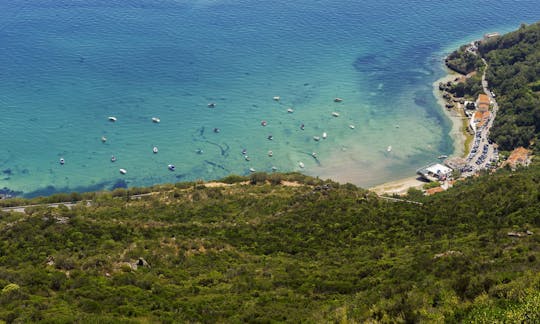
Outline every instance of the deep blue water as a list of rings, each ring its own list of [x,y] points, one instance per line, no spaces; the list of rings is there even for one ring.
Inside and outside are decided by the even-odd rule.
[[[448,123],[432,95],[432,83],[444,74],[441,61],[445,53],[454,47],[493,31],[505,32],[540,19],[540,8],[536,1],[396,1],[303,1],[132,1],[128,0],[34,1],[0,1],[0,135],[4,140],[0,157],[1,185],[29,196],[57,191],[85,191],[124,185],[133,186],[198,179],[217,179],[230,173],[247,174],[250,168],[270,172],[272,165],[281,171],[299,170],[308,174],[369,186],[413,174],[414,170],[441,154],[453,153]],[[325,131],[329,138],[314,142],[313,136],[321,136]],[[108,122],[107,116],[117,116],[117,123]],[[158,125],[150,121],[155,115],[162,120]],[[166,170],[171,163],[176,165],[176,172]],[[216,102],[216,108],[207,108],[208,102]],[[342,103],[333,103],[335,97],[344,98]],[[159,148],[159,154],[152,154],[153,145]],[[120,175],[119,168],[127,169],[127,175]],[[318,160],[311,157],[312,151],[318,153]],[[115,163],[110,162],[111,155],[118,157]],[[240,152],[247,150],[249,161]],[[60,158],[65,158],[65,166],[58,163]]]

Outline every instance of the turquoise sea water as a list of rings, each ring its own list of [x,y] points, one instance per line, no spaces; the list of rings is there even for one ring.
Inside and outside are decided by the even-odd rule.
[[[414,174],[415,170],[441,154],[452,154],[449,124],[432,94],[432,83],[444,74],[441,63],[443,55],[453,47],[492,31],[505,32],[540,19],[540,6],[533,0],[469,1],[374,1],[299,0],[249,1],[215,0],[211,1],[59,0],[27,1],[0,1],[0,136],[3,140],[0,155],[0,186],[30,196],[60,191],[80,191],[200,179],[217,179],[231,173],[248,174],[250,168],[269,172],[273,166],[282,171],[298,170],[311,175],[367,186]],[[167,164],[176,164],[176,172],[167,171]],[[108,122],[107,116],[117,116],[117,123]],[[160,124],[150,122],[153,116],[161,118]],[[120,176],[119,168],[125,168],[129,173]],[[315,141],[325,131],[329,137]],[[152,154],[153,145],[159,148],[159,154]],[[342,103],[333,102],[336,97],[344,98]],[[215,108],[207,108],[209,102],[217,103]],[[240,152],[247,150],[248,162]],[[110,162],[111,155],[118,157],[115,163]],[[59,158],[65,158],[65,165],[59,165]],[[310,156],[316,151],[318,160]]]

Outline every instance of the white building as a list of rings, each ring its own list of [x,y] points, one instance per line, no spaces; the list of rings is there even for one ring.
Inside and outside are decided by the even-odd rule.
[[[453,169],[439,163],[434,163],[422,168],[417,170],[417,174],[430,181],[442,181],[446,180],[452,175]]]

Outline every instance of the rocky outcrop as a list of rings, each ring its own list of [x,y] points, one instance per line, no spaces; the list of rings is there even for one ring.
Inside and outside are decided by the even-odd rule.
[[[524,232],[508,232],[507,235],[511,237],[516,237],[521,238],[526,237],[530,235],[533,235],[533,232],[528,230]]]
[[[459,251],[450,250],[448,251],[434,255],[433,259],[444,258],[444,257],[455,256],[462,256],[463,254],[463,253]]]

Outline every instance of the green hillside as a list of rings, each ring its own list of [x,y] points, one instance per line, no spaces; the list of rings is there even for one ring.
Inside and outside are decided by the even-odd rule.
[[[540,22],[528,26],[524,25],[517,31],[481,43],[478,50],[486,59],[489,65],[486,75],[489,85],[497,95],[497,100],[500,110],[495,121],[491,136],[504,150],[510,150],[520,146],[533,147],[540,137]]]
[[[420,197],[422,205],[387,201],[356,187],[296,176],[303,184],[299,186],[262,184],[264,175],[257,175],[260,184],[239,184],[208,188],[198,183],[161,186],[152,194],[137,198],[125,191],[95,194],[90,204],[81,203],[71,208],[27,207],[27,214],[12,212],[0,214],[0,319],[9,322],[134,322],[301,322],[351,321],[396,322],[460,322],[473,320],[483,322],[540,321],[540,166],[534,165],[528,169],[513,173],[507,170],[461,183],[451,190],[432,197]],[[508,232],[524,232],[528,230],[534,234],[521,237],[508,236]]]

